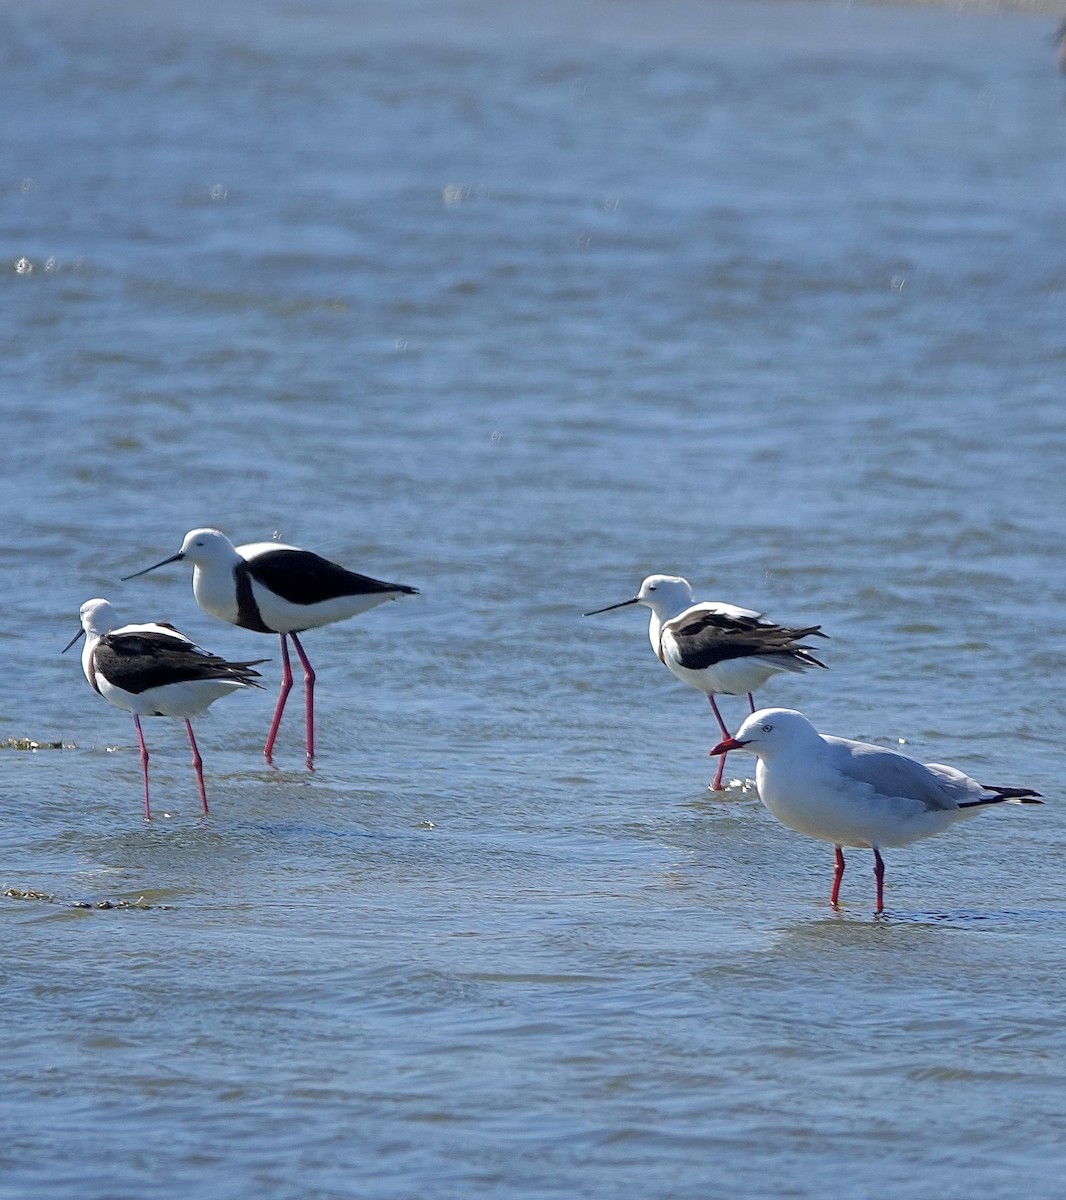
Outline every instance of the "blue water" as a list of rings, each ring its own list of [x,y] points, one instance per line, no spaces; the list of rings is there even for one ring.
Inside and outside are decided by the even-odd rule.
[[[1066,1037],[1066,819],[1062,802],[1066,482],[1066,83],[1055,67],[1051,17],[818,3],[361,3],[332,0],[151,6],[30,0],[0,10],[2,503],[0,739],[33,739],[42,749],[0,748],[5,817],[0,825],[0,1196],[122,1200],[619,1198],[1061,1195]],[[839,914],[827,907],[833,851],[779,827],[757,801],[751,759],[731,755],[728,792],[708,792],[716,730],[706,703],[654,661],[638,608],[582,619],[581,611],[626,599],[653,570],[684,573],[702,595],[825,626],[828,671],[767,684],[764,701],[801,708],[821,727],[1045,793],[1043,808],[999,810],[888,859],[887,917],[875,920],[869,854],[851,853]],[[319,674],[317,770],[305,771],[296,692],[270,770],[261,757],[279,670],[276,643],[200,613],[181,564],[121,585],[206,523],[244,542],[279,536],[422,594],[305,637]],[[67,644],[82,600],[101,594],[129,621],[164,618],[228,658],[268,657],[265,693],[224,699],[196,723],[213,811],[202,817],[181,723],[147,720],[156,820],[145,825],[133,722],[91,693]]]

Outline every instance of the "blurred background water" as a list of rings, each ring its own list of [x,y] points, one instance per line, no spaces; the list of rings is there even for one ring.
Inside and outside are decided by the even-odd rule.
[[[364,3],[340,0],[162,5],[34,0],[0,11],[3,496],[1,736],[63,747],[2,750],[0,1197],[571,1197],[1060,1195],[1066,1010],[1063,765],[1066,287],[1066,96],[1045,17],[800,2]],[[715,728],[703,697],[674,681],[649,652],[644,609],[582,620],[581,611],[627,598],[651,571],[684,573],[702,595],[825,626],[827,672],[771,682],[762,701],[801,708],[822,727],[1046,793],[1043,809],[999,811],[888,860],[887,917],[874,920],[869,855],[853,852],[840,914],[828,910],[832,849],[780,829],[757,803],[752,759],[731,755],[729,791],[708,793]],[[260,757],[279,669],[276,643],[201,614],[182,566],[119,585],[206,523],[242,542],[279,536],[423,593],[305,639],[319,672],[319,762],[304,770],[297,694],[270,770]],[[164,618],[229,658],[268,656],[266,693],[223,701],[197,724],[213,809],[202,819],[181,723],[148,722],[157,820],[144,825],[133,722],[92,694],[67,643],[83,600],[100,594],[130,620]]]

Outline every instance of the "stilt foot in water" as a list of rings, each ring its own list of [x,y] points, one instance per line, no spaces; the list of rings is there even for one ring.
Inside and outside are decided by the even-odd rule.
[[[728,739],[731,735],[720,713],[713,694],[708,693],[707,697],[720,728],[723,739]],[[718,766],[710,789],[714,791],[725,790],[722,781],[727,754],[723,754],[719,759]]]
[[[309,770],[313,770],[313,763],[315,751],[314,730],[314,690],[316,675],[304,651],[301,643],[296,634],[290,635],[304,670],[305,692],[306,750],[306,765]]]
[[[281,687],[275,711],[264,749],[264,756],[267,762],[272,764],[272,756],[274,744],[277,736],[288,695],[293,685],[293,680],[287,644],[287,635],[281,633],[280,637],[283,672]]]
[[[142,767],[144,782],[145,806],[145,821],[151,821],[148,768],[149,758],[138,714],[134,714],[134,719],[140,746]]]
[[[185,723],[193,753],[193,763],[197,778],[203,813],[208,815],[209,811],[203,775],[201,758],[190,721],[186,719]]]
[[[713,780],[710,786],[711,790],[716,791],[721,791],[726,790],[722,782],[725,762],[728,755],[724,754],[720,756],[718,766]]]

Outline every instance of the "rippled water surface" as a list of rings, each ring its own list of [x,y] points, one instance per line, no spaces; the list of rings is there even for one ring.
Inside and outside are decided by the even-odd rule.
[[[159,5],[31,0],[0,13],[3,499],[0,739],[33,739],[42,749],[2,748],[0,1197],[453,1199],[1061,1196],[1066,1048],[1063,545],[1066,528],[1066,96],[1044,18],[808,3],[246,3]],[[768,684],[763,700],[801,708],[820,726],[1045,793],[1044,808],[1000,810],[888,859],[887,916],[875,920],[869,854],[852,851],[839,914],[827,907],[833,851],[779,827],[756,800],[752,760],[731,755],[729,791],[708,792],[715,727],[705,702],[654,661],[641,608],[581,619],[658,570],[686,574],[700,593],[825,626],[827,671]],[[182,564],[121,585],[206,523],[248,542],[280,535],[373,575],[417,585],[422,595],[306,636],[319,676],[319,761],[306,771],[295,698],[271,770],[260,755],[280,668],[276,643],[200,613]],[[165,618],[229,658],[269,657],[266,692],[226,699],[196,724],[213,812],[201,816],[181,723],[147,721],[156,820],[144,824],[133,722],[92,694],[67,643],[83,600],[100,594],[130,620]]]

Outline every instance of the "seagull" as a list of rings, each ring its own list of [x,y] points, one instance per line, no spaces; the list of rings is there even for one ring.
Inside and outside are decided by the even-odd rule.
[[[894,750],[819,733],[808,719],[795,710],[772,708],[759,710],[748,717],[733,737],[727,737],[709,753],[716,755],[743,748],[758,756],[756,780],[761,803],[784,825],[803,834],[835,844],[835,871],[830,903],[836,908],[845,865],[842,846],[873,849],[878,913],[883,912],[884,863],[880,851],[884,846],[901,847],[940,832],[959,820],[999,803],[1040,804],[1040,794],[1029,788],[982,785],[952,766],[923,764]]]
[[[751,711],[756,711],[752,693],[776,673],[789,672],[800,673],[812,667],[825,667],[800,640],[812,636],[824,636],[819,625],[792,628],[777,625],[757,611],[721,602],[696,602],[690,583],[682,577],[657,574],[644,578],[637,596],[582,615],[589,616],[638,603],[650,609],[649,637],[653,651],[678,679],[706,694],[724,739],[730,736],[714,697],[718,694],[747,694]],[[726,757],[721,757],[711,789],[723,790],[722,779]]]
[[[204,814],[209,812],[200,756],[190,719],[230,692],[260,687],[254,667],[265,660],[232,663],[205,651],[170,625],[163,622],[120,626],[109,601],[97,598],[86,601],[80,608],[81,627],[64,649],[64,654],[83,636],[82,670],[93,689],[116,707],[132,713],[140,745],[145,797],[145,820],[151,820],[148,772],[148,757],[140,716],[171,716],[185,719]]]
[[[124,578],[124,582],[173,562],[187,560],[194,565],[193,590],[199,606],[217,618],[246,629],[280,635],[283,670],[281,689],[263,753],[268,763],[272,761],[273,749],[288,695],[293,683],[287,642],[290,638],[304,669],[306,708],[306,765],[313,770],[314,748],[314,686],[316,675],[296,634],[356,616],[386,601],[418,593],[418,588],[381,581],[349,570],[313,552],[275,541],[236,546],[219,530],[204,527],[188,532],[178,553]]]

